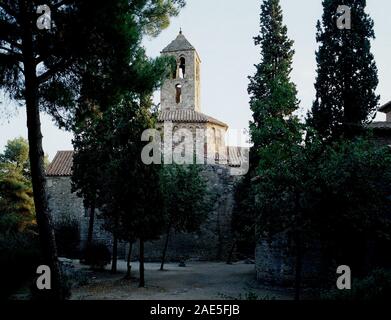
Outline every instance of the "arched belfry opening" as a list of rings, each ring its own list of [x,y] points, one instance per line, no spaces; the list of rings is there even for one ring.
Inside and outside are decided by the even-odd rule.
[[[176,84],[175,88],[176,90],[176,102],[177,104],[181,103],[182,95],[182,85],[180,84]]]
[[[179,78],[183,79],[185,78],[186,68],[186,61],[184,57],[182,57],[180,58],[179,71]]]

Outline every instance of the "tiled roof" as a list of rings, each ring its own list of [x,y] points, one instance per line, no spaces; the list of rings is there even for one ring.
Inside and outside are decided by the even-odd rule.
[[[73,156],[74,152],[72,151],[58,151],[56,155],[53,160],[48,167],[46,173],[47,176],[58,177],[67,177],[72,175]],[[243,161],[246,161],[245,147],[237,147],[227,146],[228,165],[231,167],[238,167],[242,165]]]
[[[158,122],[177,122],[194,123],[211,123],[219,125],[224,127],[228,127],[228,125],[214,118],[193,110],[189,109],[176,109],[178,110],[167,111],[167,110],[160,112],[158,118]]]
[[[195,50],[195,49],[185,37],[182,33],[181,31],[180,33],[175,40],[174,40],[161,52],[172,52],[190,50]]]
[[[46,171],[46,175],[49,176],[62,176],[64,177],[73,175],[72,174],[73,156],[74,152],[72,151],[58,151],[52,162],[51,162]]]
[[[387,121],[383,121],[385,122],[374,122],[368,125],[369,128],[379,130],[390,130],[391,128],[391,122]]]

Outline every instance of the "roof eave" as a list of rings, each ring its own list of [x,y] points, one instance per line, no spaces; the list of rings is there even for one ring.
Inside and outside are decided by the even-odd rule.
[[[387,113],[391,112],[391,101],[387,103],[382,106],[378,109],[380,112]]]

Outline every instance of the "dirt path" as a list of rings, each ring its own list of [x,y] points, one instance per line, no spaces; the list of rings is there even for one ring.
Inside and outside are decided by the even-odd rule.
[[[150,263],[146,264],[146,288],[138,288],[138,279],[129,280],[123,280],[126,268],[125,262],[119,261],[119,274],[113,276],[109,272],[97,273],[91,273],[92,282],[88,285],[73,289],[72,298],[78,300],[104,299],[117,300],[185,300],[200,299],[204,300],[217,299],[246,299],[250,295],[262,299],[290,299],[292,295],[287,292],[260,286],[255,279],[254,265],[244,264],[243,262],[230,265],[224,263],[204,262],[190,262],[184,269],[175,264],[166,264],[167,271],[158,271],[159,264]],[[138,277],[138,263],[133,263],[132,276]],[[79,264],[75,268],[82,268]]]

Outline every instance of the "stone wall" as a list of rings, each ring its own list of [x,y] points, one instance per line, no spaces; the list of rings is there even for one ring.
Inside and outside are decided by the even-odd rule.
[[[49,200],[49,206],[51,210],[53,220],[54,224],[59,223],[63,220],[70,220],[68,219],[79,221],[83,219],[86,214],[83,203],[82,199],[75,194],[71,192],[71,177],[47,177],[47,188]]]
[[[80,242],[79,249],[82,250],[85,246],[88,234],[89,216],[89,212],[84,207],[83,200],[74,193],[71,192],[71,177],[47,177],[47,187],[49,198],[49,205],[55,228],[59,224],[69,221],[77,221],[80,229]],[[93,238],[95,242],[105,243],[111,251],[112,246],[112,238],[111,234],[105,231],[102,226],[103,221],[100,219],[95,219]],[[119,247],[119,252],[120,256],[125,256],[126,248],[126,244],[121,244]]]
[[[295,251],[287,234],[280,234],[271,242],[260,239],[259,240],[256,246],[255,257],[255,263],[257,279],[264,284],[283,286],[293,286],[295,281],[295,275],[296,257],[294,253]],[[313,248],[305,249],[302,255],[302,282],[304,285],[311,286],[319,284],[321,273],[321,260],[319,248],[314,244]]]
[[[208,216],[207,220],[201,227],[200,232],[191,234],[171,234],[167,255],[167,260],[178,261],[182,259],[209,260],[225,260],[232,244],[231,223],[231,218],[234,202],[234,186],[241,177],[230,175],[230,168],[226,166],[212,165],[206,165],[201,173],[206,182],[208,195],[214,199],[211,211]],[[49,197],[49,202],[54,222],[59,223],[64,219],[73,219],[79,222],[81,236],[80,248],[83,248],[88,235],[88,213],[84,208],[82,199],[71,193],[71,181],[70,177],[49,177],[47,182]],[[162,236],[160,240],[150,242],[145,244],[145,253],[147,261],[159,261],[161,257],[165,236]],[[112,239],[111,235],[102,229],[102,220],[95,218],[94,233],[94,241],[103,242],[111,249],[112,245]],[[119,247],[119,254],[120,258],[126,257],[127,244],[121,244]],[[138,246],[134,247],[133,254],[135,260],[138,256]]]

